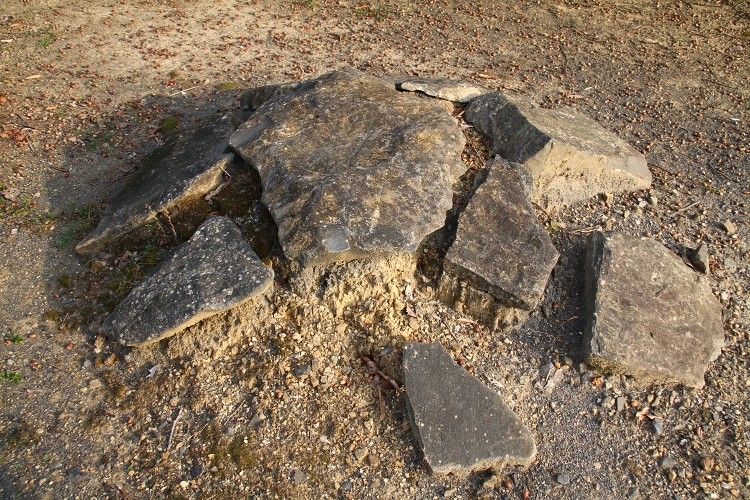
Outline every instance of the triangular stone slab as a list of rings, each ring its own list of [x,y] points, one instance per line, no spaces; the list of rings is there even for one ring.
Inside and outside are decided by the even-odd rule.
[[[254,297],[265,292],[273,283],[273,270],[260,261],[234,222],[224,217],[211,217],[202,224],[189,241],[179,247],[175,254],[156,268],[139,284],[130,293],[104,321],[102,329],[123,344],[133,346],[147,345],[173,335],[207,317],[237,306]]]
[[[559,256],[547,232],[538,220],[529,198],[533,182],[530,173],[521,165],[496,157],[490,167],[486,179],[477,189],[459,218],[456,237],[444,259],[444,272],[439,289],[442,299],[450,304],[461,303],[464,311],[486,322],[489,318],[481,317],[493,309],[486,297],[465,289],[469,288],[492,295],[500,305],[532,311],[541,299],[551,272]]]
[[[330,73],[312,81],[312,87],[278,96],[261,105],[230,139],[231,146],[260,173],[263,189],[262,200],[277,223],[279,240],[286,257],[303,266],[414,251],[425,236],[441,227],[452,204],[452,184],[466,169],[460,157],[466,139],[455,118],[435,101],[396,91],[392,82],[355,71]]]
[[[521,163],[530,171],[534,179],[534,193],[531,200],[546,208],[557,208],[590,198],[599,193],[631,191],[650,188],[652,178],[644,156],[624,141],[602,127],[595,121],[571,108],[544,109],[526,99],[516,95],[494,92],[472,99],[463,117],[490,140],[493,151],[506,159]]]
[[[476,378],[458,366],[439,342],[429,343],[405,343],[403,354],[403,367],[407,406],[411,426],[424,452],[425,459],[433,472],[440,474],[452,473],[463,475],[475,470],[491,468],[500,471],[511,471],[527,468],[535,458],[536,448],[531,432],[505,403],[499,395],[486,387]]]
[[[676,382],[699,388],[704,386],[704,374],[708,364],[720,355],[724,340],[721,305],[713,295],[706,276],[690,269],[679,258],[656,240],[617,233],[593,232],[589,238],[586,259],[586,281],[585,296],[587,323],[584,335],[584,349],[587,360],[591,365],[605,371],[635,376],[643,380],[658,383]]]
[[[76,251],[82,254],[95,253],[134,230],[154,220],[157,214],[170,209],[183,202],[206,194],[221,182],[223,169],[234,157],[233,153],[227,151],[228,139],[234,128],[229,116],[211,117],[200,121],[192,126],[173,132],[153,151],[144,159],[141,167],[132,175],[119,193],[110,201],[98,226],[77,245]]]

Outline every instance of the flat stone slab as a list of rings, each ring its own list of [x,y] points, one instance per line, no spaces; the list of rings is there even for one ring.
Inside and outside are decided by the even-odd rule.
[[[130,346],[143,346],[171,336],[207,317],[237,306],[262,293],[272,286],[274,274],[271,268],[262,263],[245,239],[237,225],[228,218],[215,216],[207,219],[187,242],[180,246],[170,258],[158,266],[140,283],[131,292],[105,320],[102,326],[103,331],[111,333],[117,341]]]
[[[460,156],[466,140],[455,118],[435,101],[396,91],[392,82],[355,71],[329,73],[312,81],[312,87],[278,96],[261,105],[230,139],[230,145],[260,173],[263,190],[262,200],[277,223],[279,240],[286,257],[303,266],[414,251],[425,236],[441,227],[452,204],[452,184],[466,169]]]
[[[593,232],[589,238],[586,259],[586,279],[585,298],[587,323],[584,335],[584,349],[587,360],[591,365],[605,371],[629,375],[656,383],[669,383],[676,382],[699,388],[704,386],[704,374],[708,364],[720,355],[724,340],[721,305],[713,295],[706,276],[687,267],[682,260],[657,241],[618,233]]]
[[[228,139],[234,128],[228,115],[206,118],[187,128],[178,130],[168,135],[162,143],[144,159],[142,166],[131,176],[121,191],[110,201],[98,226],[76,246],[76,251],[82,254],[90,254],[99,251],[134,230],[154,220],[157,214],[171,209],[182,202],[204,195],[213,189],[222,181],[222,170],[234,157],[233,153],[227,151]]]
[[[597,194],[630,191],[650,188],[652,178],[644,156],[624,141],[602,127],[594,120],[570,108],[564,107],[552,110],[542,108],[528,100],[515,95],[497,92],[481,95],[470,102],[463,117],[490,140],[493,151],[506,159],[523,164],[531,173],[534,179],[534,193],[531,200],[548,209],[560,207],[591,198]]]
[[[536,447],[530,431],[504,402],[498,394],[484,386],[479,380],[457,365],[450,355],[439,342],[427,343],[406,343],[403,352],[403,367],[407,407],[411,426],[424,452],[425,458],[432,472],[440,474],[452,473],[464,475],[474,470],[493,468],[497,471],[514,471],[526,469],[536,456]]]
[[[551,272],[559,256],[547,232],[538,219],[529,198],[533,181],[530,174],[522,165],[496,157],[491,165],[486,179],[478,188],[459,217],[456,237],[444,258],[444,272],[471,286],[478,290],[492,294],[498,301],[506,305],[532,311],[541,299]]]
[[[461,103],[467,103],[479,96],[493,91],[492,90],[463,80],[437,79],[413,77],[403,77],[396,80],[396,89],[404,91],[410,91],[414,92],[418,91],[433,97],[449,101]]]

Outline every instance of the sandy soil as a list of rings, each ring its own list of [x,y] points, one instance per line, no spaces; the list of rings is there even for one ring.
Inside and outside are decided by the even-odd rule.
[[[111,2],[8,0],[0,13],[0,240],[0,328],[5,339],[0,358],[0,497],[5,498],[331,498],[750,498],[750,424],[748,238],[750,119],[750,9],[747,2],[630,1],[458,2],[261,1]],[[432,281],[386,268],[359,272],[389,283],[355,287],[345,303],[333,304],[324,297],[295,295],[281,280],[271,296],[210,320],[152,348],[131,350],[98,336],[98,325],[128,289],[179,242],[155,228],[148,239],[90,261],[75,255],[74,244],[98,222],[108,196],[158,143],[168,125],[239,108],[239,92],[249,87],[311,77],[349,66],[373,73],[463,78],[500,90],[521,92],[545,107],[573,106],[645,152],[655,181],[652,190],[592,200],[553,214],[540,213],[561,255],[542,304],[527,323],[515,331],[489,332],[435,301]],[[710,366],[705,390],[648,385],[591,371],[582,363],[582,259],[586,234],[596,227],[655,237],[676,252],[705,240],[710,247],[712,287],[724,306],[726,341],[722,356]],[[487,385],[497,390],[533,431],[540,453],[529,471],[505,476],[482,470],[465,478],[430,476],[408,425],[402,396],[389,394],[384,420],[358,353],[369,353],[398,380],[401,345],[407,340],[438,340]],[[538,389],[539,369],[549,361],[560,365],[560,383],[551,391]],[[214,208],[246,221],[253,219],[253,204],[231,206],[227,196]],[[312,363],[312,376],[296,377],[295,366]],[[481,140],[466,162],[483,162]],[[656,417],[663,423],[663,433],[654,432]]]

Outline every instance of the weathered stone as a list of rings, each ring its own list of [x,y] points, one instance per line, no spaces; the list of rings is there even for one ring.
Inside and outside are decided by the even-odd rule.
[[[248,89],[241,94],[240,101],[241,109],[247,111],[247,110],[254,111],[258,109],[261,105],[273,98],[296,91],[310,89],[313,85],[311,81],[307,80],[305,81],[300,81],[271,85]]]
[[[234,128],[230,116],[226,115],[218,118],[212,117],[199,121],[193,126],[173,132],[165,138],[164,142],[145,158],[141,167],[132,175],[123,188],[109,203],[98,226],[77,245],[76,251],[82,254],[90,254],[98,251],[130,232],[154,220],[158,213],[168,211],[180,203],[206,194],[221,182],[223,167],[234,159],[234,154],[227,152],[228,139]]]
[[[523,166],[497,157],[492,164],[486,179],[477,189],[459,219],[456,237],[444,259],[444,278],[441,278],[439,290],[441,297],[450,304],[461,303],[464,312],[474,315],[486,314],[491,301],[479,294],[467,291],[467,287],[489,294],[498,302],[497,313],[504,307],[519,308],[526,311],[533,310],[539,303],[551,272],[559,256],[547,232],[538,220],[529,198],[532,187],[532,177]]]
[[[396,91],[390,82],[355,71],[329,73],[311,82],[311,88],[277,97],[260,106],[230,139],[231,146],[259,171],[263,188],[263,201],[276,221],[279,239],[286,257],[302,266],[414,251],[425,236],[443,225],[446,211],[452,207],[451,185],[466,169],[460,158],[465,139],[455,119],[434,101]]]
[[[719,356],[724,339],[721,306],[712,293],[706,277],[689,269],[679,258],[655,240],[616,233],[594,232],[589,238],[586,259],[586,283],[585,296],[587,323],[584,336],[584,351],[589,364],[604,371],[634,376],[656,383],[676,382],[700,388],[704,386],[704,374],[708,363]]]
[[[265,292],[273,283],[273,271],[261,262],[245,240],[239,228],[229,219],[222,217],[211,217],[203,223],[189,241],[182,245],[171,257],[156,268],[140,283],[130,293],[104,322],[102,328],[113,335],[116,340],[126,345],[137,346],[146,345],[173,335],[205,318],[239,305],[255,296]]]
[[[408,415],[412,428],[424,452],[425,459],[432,471],[439,474],[450,473],[465,474],[475,470],[492,468],[497,471],[523,469],[530,465],[536,454],[536,448],[530,431],[503,401],[498,394],[484,386],[480,381],[458,366],[439,342],[429,343],[405,343],[403,354],[403,367]]]
[[[445,79],[441,78],[437,79],[414,77],[405,77],[396,81],[396,88],[403,91],[422,92],[430,96],[449,101],[463,103],[467,103],[479,96],[491,92],[488,88],[476,85],[466,81]]]
[[[696,249],[692,249],[688,251],[687,256],[690,263],[694,266],[696,270],[709,275],[709,260],[708,253],[707,244],[702,242]]]
[[[547,208],[556,208],[590,198],[598,193],[629,191],[648,188],[651,183],[651,174],[647,167],[645,157],[624,141],[603,128],[595,121],[570,108],[544,109],[521,97],[497,92],[477,97],[468,105],[464,117],[479,131],[489,138],[494,152],[509,160],[521,163],[530,171],[534,179],[534,192],[531,200]]]

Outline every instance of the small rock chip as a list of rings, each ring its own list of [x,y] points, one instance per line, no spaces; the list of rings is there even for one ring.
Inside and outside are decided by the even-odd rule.
[[[609,409],[613,407],[615,403],[615,399],[610,396],[605,396],[600,403],[600,406],[604,408]]]
[[[306,364],[302,365],[298,365],[294,367],[294,372],[297,377],[309,376],[311,372],[311,364]]]
[[[191,478],[195,479],[201,475],[203,471],[203,467],[199,464],[195,464],[190,470],[190,474]]]
[[[725,229],[728,234],[733,234],[736,232],[736,228],[734,224],[730,221],[728,220],[723,223],[724,230]]]
[[[351,490],[352,485],[351,481],[347,480],[342,483],[341,484],[340,489],[343,491],[347,492]]]
[[[630,488],[627,494],[627,499],[630,500],[636,500],[642,497],[638,488]]]
[[[616,409],[618,412],[622,411],[625,407],[626,402],[625,397],[621,396],[620,396],[616,398]]]
[[[661,467],[666,469],[671,468],[677,465],[677,461],[674,458],[666,456],[660,459],[659,464]]]
[[[652,423],[654,431],[657,434],[661,434],[664,432],[662,419],[658,418],[655,418]]]
[[[700,460],[700,466],[703,470],[708,471],[712,471],[714,467],[715,463],[714,459],[710,457],[704,457],[704,458]]]
[[[667,476],[670,482],[672,482],[676,481],[677,477],[677,473],[673,470],[670,469],[667,473]]]
[[[689,250],[687,256],[690,262],[697,271],[708,274],[709,270],[709,262],[707,246],[705,243],[701,243],[696,249]]]
[[[299,470],[295,470],[293,473],[292,477],[293,481],[296,485],[300,485],[306,482],[308,478],[308,475],[304,472]]]
[[[570,484],[570,476],[567,474],[557,474],[555,479],[558,484],[562,485],[566,485]]]

